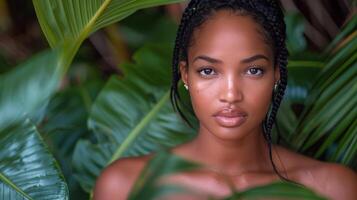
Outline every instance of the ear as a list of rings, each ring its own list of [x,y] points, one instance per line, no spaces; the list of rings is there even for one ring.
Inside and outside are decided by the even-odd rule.
[[[181,78],[185,85],[186,84],[187,86],[188,82],[188,66],[186,61],[180,61],[179,66],[181,77]]]
[[[275,81],[273,82],[278,82],[276,81],[280,80],[280,69],[278,65],[276,65],[274,71],[274,77]]]

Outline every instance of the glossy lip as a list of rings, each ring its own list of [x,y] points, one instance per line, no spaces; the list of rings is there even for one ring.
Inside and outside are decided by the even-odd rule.
[[[225,108],[221,110],[215,114],[213,116],[218,124],[224,127],[237,127],[244,123],[246,121],[247,117],[247,113],[241,110]]]

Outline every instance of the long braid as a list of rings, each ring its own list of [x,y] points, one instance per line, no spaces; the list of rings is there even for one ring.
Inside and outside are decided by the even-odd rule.
[[[194,0],[189,3],[189,4],[187,8],[184,12],[182,16],[181,22],[178,29],[175,42],[173,54],[173,59],[172,63],[173,69],[172,71],[173,75],[172,83],[170,92],[171,102],[174,108],[187,123],[191,126],[192,126],[190,122],[181,110],[179,102],[181,102],[181,99],[178,90],[178,83],[181,77],[180,76],[179,65],[180,59],[182,56],[182,43],[181,41],[183,36],[184,36],[187,29],[187,25],[191,18],[194,14],[197,6],[199,2],[199,0]]]
[[[263,127],[264,137],[268,143],[269,155],[273,168],[280,178],[284,180],[289,181],[278,172],[272,157],[272,140],[271,133],[275,122],[279,107],[284,95],[287,83],[287,62],[288,52],[286,48],[285,41],[286,37],[285,32],[286,27],[284,21],[283,13],[281,9],[281,5],[275,0],[192,0],[184,11],[176,38],[173,56],[173,77],[171,91],[171,100],[174,107],[186,122],[190,123],[182,112],[180,107],[182,103],[178,91],[178,83],[180,79],[180,73],[178,68],[180,60],[187,61],[187,50],[190,45],[192,36],[194,29],[198,27],[215,11],[222,9],[229,9],[234,11],[238,11],[238,15],[250,16],[263,27],[263,31],[267,44],[273,49],[275,65],[279,67],[280,73],[280,78],[278,86],[272,95],[272,103],[268,113],[263,123]]]
[[[276,63],[279,67],[280,73],[280,78],[277,89],[274,92],[272,96],[272,105],[271,112],[267,116],[268,119],[265,122],[266,129],[265,130],[265,137],[267,141],[268,145],[269,155],[273,168],[277,175],[282,179],[286,181],[290,181],[279,173],[275,164],[273,161],[272,150],[272,138],[271,134],[274,123],[275,124],[277,112],[284,95],[287,83],[287,62],[288,52],[285,45],[285,23],[279,23],[276,25],[271,25],[274,35],[275,33],[276,52],[280,52],[276,56]],[[263,10],[262,13],[266,12],[265,15],[270,23],[276,23],[278,17],[282,17],[282,13],[278,11],[281,9],[276,9],[278,6],[274,0],[269,2],[277,11],[276,15],[270,14],[269,10]]]

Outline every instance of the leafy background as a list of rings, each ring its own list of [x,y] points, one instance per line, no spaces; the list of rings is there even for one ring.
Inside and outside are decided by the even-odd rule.
[[[146,0],[136,2],[124,1],[56,1],[12,1],[0,0],[0,175],[0,193],[7,197],[17,199],[88,199],[96,178],[104,167],[117,158],[144,154],[181,143],[194,137],[195,130],[187,126],[172,110],[169,99],[171,51],[179,18],[185,3],[157,6],[180,1]],[[281,0],[286,11],[289,57],[289,80],[287,93],[278,116],[279,138],[275,129],[276,142],[307,155],[323,160],[342,163],[356,169],[357,135],[357,98],[356,33],[357,19],[354,12],[356,1],[303,1]],[[273,185],[267,188],[239,193],[234,197],[259,194],[284,188],[289,192],[289,186]],[[150,192],[154,188],[142,187]],[[183,96],[188,95],[182,90]],[[191,114],[190,119],[195,120]]]

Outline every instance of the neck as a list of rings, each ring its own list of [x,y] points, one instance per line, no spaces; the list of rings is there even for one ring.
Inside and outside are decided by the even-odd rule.
[[[269,160],[267,143],[264,138],[262,130],[255,130],[241,138],[233,140],[225,140],[220,138],[206,130],[201,128],[197,137],[192,142],[188,143],[189,149],[191,156],[194,156],[194,159],[210,168],[227,174],[236,175],[248,172],[261,171],[265,171],[270,169],[270,160]]]

